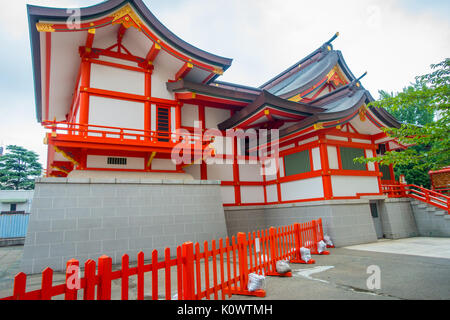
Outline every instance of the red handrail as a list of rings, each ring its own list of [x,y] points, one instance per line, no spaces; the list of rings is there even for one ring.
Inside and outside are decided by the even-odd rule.
[[[172,132],[157,131],[107,126],[88,124],[83,124],[68,122],[46,121],[42,123],[45,129],[51,130],[52,135],[56,136],[59,134],[67,135],[73,137],[79,136],[85,138],[90,137],[94,138],[113,139],[139,141],[166,142],[172,144],[177,143],[183,140],[187,143],[193,143],[201,141],[204,144],[208,144],[212,142],[212,138],[208,141],[203,141],[203,137],[202,134],[191,133],[187,134]]]
[[[398,185],[382,185],[383,191],[389,198],[401,198],[406,197],[416,199],[425,203],[429,204],[438,208],[447,211],[450,215],[450,197],[438,192],[414,185],[405,185],[402,184]]]

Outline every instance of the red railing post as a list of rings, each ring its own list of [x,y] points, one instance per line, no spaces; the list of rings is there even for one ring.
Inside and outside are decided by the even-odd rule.
[[[65,300],[77,300],[77,292],[80,288],[79,269],[79,261],[74,259],[70,259],[72,260],[67,261],[66,268],[66,283]]]
[[[83,299],[86,300],[94,300],[95,298],[96,274],[95,276],[96,270],[96,262],[92,260],[88,260],[85,264],[85,283]]]
[[[314,264],[315,260],[312,259],[307,262],[303,260],[302,259],[300,250],[303,246],[301,234],[303,230],[302,229],[302,225],[298,223],[294,224],[295,247],[295,258],[290,261],[291,263],[298,264]]]
[[[52,292],[53,275],[53,271],[52,269],[47,267],[43,272],[42,274],[41,287],[41,300],[51,300],[52,296]]]
[[[322,251],[320,254],[318,251],[318,243],[324,239],[320,239],[318,231],[318,221],[314,220],[312,221],[313,237],[314,241],[313,245],[313,249],[311,251],[312,254],[323,255],[328,255],[331,253],[328,251]]]
[[[112,263],[112,259],[109,257],[104,255],[99,258],[98,267],[99,281],[97,295],[97,300],[111,300],[111,279]]]
[[[25,273],[21,272],[20,273],[16,275],[14,279],[13,294],[13,300],[23,300],[26,290],[26,282],[27,276]]]
[[[187,242],[182,245],[183,267],[183,300],[195,300],[195,285],[194,280],[195,282],[194,271],[194,246],[192,242]]]
[[[291,277],[292,277],[292,272],[290,272],[283,274],[278,273],[276,269],[276,264],[279,259],[278,250],[279,252],[279,245],[283,246],[283,237],[278,232],[277,234],[277,229],[273,227],[269,228],[270,248],[271,246],[270,262],[268,265],[267,276]],[[269,266],[270,265],[272,269],[270,271]],[[278,239],[282,240],[279,243]]]

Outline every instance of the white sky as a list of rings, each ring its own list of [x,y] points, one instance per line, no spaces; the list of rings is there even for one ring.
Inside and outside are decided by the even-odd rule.
[[[219,80],[254,86],[259,86],[316,49],[339,30],[340,36],[333,44],[335,49],[341,50],[349,67],[357,77],[368,71],[368,75],[361,81],[376,99],[379,90],[398,91],[413,81],[415,76],[429,72],[429,64],[440,62],[450,54],[450,0],[347,0],[343,1],[329,0],[316,1],[280,0],[145,0],[150,9],[167,27],[184,40],[206,51],[234,59],[233,65]],[[0,53],[0,94],[2,101],[0,108],[0,145],[17,144],[37,152],[45,164],[46,148],[43,143],[44,132],[36,121],[33,81],[26,9],[25,3],[47,6],[64,7],[88,6],[100,2],[89,0],[43,0],[35,1],[16,0],[3,2],[0,14],[0,39],[2,46]]]

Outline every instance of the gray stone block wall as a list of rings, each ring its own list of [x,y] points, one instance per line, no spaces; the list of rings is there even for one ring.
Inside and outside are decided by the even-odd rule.
[[[136,261],[138,251],[144,251],[146,257],[150,257],[153,249],[157,249],[161,257],[165,247],[169,247],[174,255],[177,246],[187,241],[200,242],[227,237],[226,226],[219,181],[160,181],[129,180],[125,181],[117,179],[104,180],[47,178],[37,180],[27,236],[25,242],[22,264],[22,271],[29,274],[40,273],[46,267],[50,267],[57,271],[64,270],[66,261],[75,258],[82,264],[89,259],[97,259],[104,254],[112,257],[114,263],[119,263],[123,254],[128,253],[131,261]]]
[[[233,235],[238,233],[270,228],[272,226],[276,227],[290,225],[296,223],[303,223],[322,218],[323,223],[324,233],[329,234],[336,246],[340,247],[357,244],[368,243],[377,241],[377,238],[372,219],[368,200],[337,200],[335,201],[326,201],[303,203],[288,205],[279,205],[260,207],[226,207],[225,212],[228,234]]]
[[[447,212],[436,207],[414,199],[411,201],[411,205],[412,211],[414,215],[417,226],[418,232],[420,236],[429,237],[450,237],[450,216]]]
[[[386,238],[391,239],[399,239],[419,236],[419,234],[415,218],[410,203],[410,199],[406,198],[401,198],[399,199],[388,199],[378,202],[379,213],[382,221],[383,232]]]

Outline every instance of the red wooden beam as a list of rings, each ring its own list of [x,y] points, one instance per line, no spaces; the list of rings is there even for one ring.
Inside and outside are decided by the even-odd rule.
[[[189,62],[186,62],[180,69],[176,74],[175,77],[175,81],[177,81],[185,78],[189,72],[193,69],[193,64]]]
[[[146,61],[149,62],[153,63],[153,62],[156,58],[159,53],[160,53],[161,47],[158,43],[154,43],[148,53],[146,57]]]

